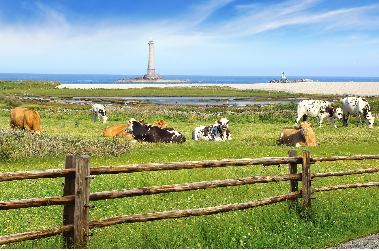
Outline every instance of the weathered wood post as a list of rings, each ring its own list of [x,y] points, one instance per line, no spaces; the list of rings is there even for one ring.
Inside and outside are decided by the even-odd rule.
[[[63,207],[63,225],[73,224],[74,222],[74,217],[75,203],[70,203],[72,204],[68,204]],[[75,195],[75,176],[68,176],[70,177],[65,177],[63,187],[63,196],[74,195]],[[67,248],[71,249],[75,246],[73,245],[74,237],[74,233],[72,232],[67,232],[63,233],[63,238],[65,247],[63,248]],[[74,155],[67,155],[65,158],[65,169],[76,169],[76,156]]]
[[[290,180],[289,183],[289,192],[297,192],[298,190],[298,181],[292,180]],[[289,174],[296,174],[297,172],[297,164],[295,163],[289,163]],[[291,157],[296,157],[297,155],[297,151],[294,149],[290,149],[288,152],[288,156]]]
[[[74,247],[79,249],[87,248],[87,244],[89,233],[89,213],[90,179],[90,157],[87,155],[76,156],[76,167],[75,190],[75,202],[74,225]]]
[[[302,203],[304,208],[311,209],[311,181],[310,162],[310,151],[308,150],[303,150],[302,153]]]

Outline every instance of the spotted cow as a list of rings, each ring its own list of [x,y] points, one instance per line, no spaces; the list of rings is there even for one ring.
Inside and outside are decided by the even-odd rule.
[[[334,127],[337,128],[335,124],[334,119],[342,119],[342,109],[339,107],[335,108],[330,102],[322,100],[303,100],[298,104],[297,111],[297,115],[295,119],[295,125],[296,127],[298,123],[302,116],[304,122],[307,121],[307,117],[318,117],[319,119],[319,127],[321,127],[322,122],[324,119],[329,120],[333,123]]]
[[[216,141],[231,140],[231,134],[229,130],[228,129],[228,124],[230,120],[225,118],[223,118],[218,121],[219,120],[215,120],[215,124],[213,125],[196,127],[192,133],[192,136],[193,140],[201,140]]]
[[[99,122],[101,117],[103,123],[107,123],[106,122],[108,118],[106,115],[106,110],[104,105],[98,104],[94,104],[92,107],[91,112],[93,116],[94,120],[94,122],[96,122],[96,118],[100,119],[99,120]]]
[[[365,121],[368,127],[369,128],[373,128],[373,124],[375,119],[376,118],[372,116],[369,103],[368,102],[365,98],[358,97],[347,97],[342,100],[343,110],[343,125],[348,128],[348,121],[349,115],[352,115],[356,117],[357,124],[355,125],[358,127],[360,120],[362,124],[362,128],[364,128],[364,123]]]
[[[176,143],[182,143],[186,141],[185,136],[171,128],[162,128],[157,126],[153,126],[148,124],[144,124],[138,121],[132,121],[132,124],[128,126],[128,128],[124,131],[132,133],[134,139],[140,142],[153,142]]]

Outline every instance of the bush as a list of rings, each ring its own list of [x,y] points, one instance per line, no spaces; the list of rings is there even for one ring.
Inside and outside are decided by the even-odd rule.
[[[7,106],[14,107],[18,107],[22,105],[22,102],[18,99],[13,96],[11,96],[7,98],[6,97],[5,101],[7,105]]]
[[[111,156],[116,157],[126,154],[129,148],[129,142],[126,146],[124,141],[114,138],[102,138],[94,140],[74,138],[64,135],[55,137],[33,135],[26,131],[16,130],[0,129],[0,158],[4,161],[13,161],[22,160],[29,157],[59,157],[71,154],[80,155],[89,155],[95,157],[102,157]]]

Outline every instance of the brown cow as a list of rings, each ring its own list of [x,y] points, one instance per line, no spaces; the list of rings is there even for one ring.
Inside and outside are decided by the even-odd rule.
[[[161,121],[153,121],[155,122],[151,125],[153,126],[157,126],[163,128],[167,128],[167,125],[163,119],[159,120]]]
[[[128,126],[128,124],[124,124],[126,125],[117,125],[109,127],[108,128],[104,130],[103,135],[105,137],[111,137],[115,136],[119,138],[132,138],[132,134],[128,133],[125,133],[125,130]],[[130,137],[127,136],[130,135]]]
[[[283,144],[295,146],[296,147],[308,145],[306,146],[315,146],[316,144],[316,140],[315,136],[311,127],[310,128],[311,123],[303,122],[302,122],[300,127],[296,126],[295,127],[294,129],[283,129],[280,135],[280,136],[279,140],[276,140],[276,144],[279,145]]]
[[[16,107],[11,111],[10,116],[10,126],[13,128],[18,127],[22,129],[26,129],[27,130],[33,134],[35,133],[40,135],[40,134],[44,132],[40,130],[40,124],[41,122],[39,114],[35,111],[30,109],[18,107]]]

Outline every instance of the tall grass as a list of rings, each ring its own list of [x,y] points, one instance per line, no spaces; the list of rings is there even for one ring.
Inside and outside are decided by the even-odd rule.
[[[204,216],[119,225],[91,230],[90,248],[145,248],[149,249],[202,248],[321,248],[379,231],[378,197],[379,187],[372,187],[315,193],[311,211],[303,211],[300,201],[282,203],[235,212]],[[111,106],[108,111],[109,120],[106,124],[94,123],[89,111],[90,106],[63,107],[32,106],[39,112],[42,121],[41,129],[47,131],[42,137],[22,136],[33,142],[45,139],[63,141],[65,137],[101,142],[103,130],[111,125],[124,124],[132,117],[137,119],[142,118],[151,123],[158,119],[164,119],[168,125],[183,133],[188,138],[184,144],[132,143],[126,139],[119,140],[121,144],[129,145],[128,151],[117,156],[95,155],[91,156],[91,166],[116,165],[139,163],[184,161],[214,159],[269,157],[287,156],[290,146],[278,146],[274,143],[283,127],[293,127],[296,106],[292,103],[277,106],[257,107],[200,107],[161,105]],[[90,210],[90,221],[116,216],[214,206],[255,200],[288,193],[288,182],[272,183],[154,195],[92,202],[96,207]],[[256,176],[286,174],[288,170],[284,165],[276,166],[249,166],[135,173],[111,175],[98,175],[91,183],[91,192],[95,192],[212,180],[229,179]],[[378,154],[379,126],[372,129],[351,127],[343,129],[341,121],[337,121],[337,130],[328,122],[323,123],[323,128],[314,127],[318,145],[309,149],[312,157],[340,155]],[[0,211],[0,235],[24,232],[54,227],[62,224],[62,206],[45,207]],[[20,199],[48,197],[62,195],[62,178],[0,182],[1,201]],[[53,156],[41,153],[37,157],[26,155],[13,161],[0,159],[0,172],[64,168],[64,154]],[[192,129],[197,126],[211,124],[222,116],[231,119],[229,126],[233,140],[224,142],[200,142],[191,140]],[[311,166],[311,172],[327,172],[377,167],[377,160],[358,161],[341,161],[317,163]],[[312,182],[312,188],[373,181],[378,181],[379,173],[338,177],[319,178]],[[1,248],[62,248],[62,236],[5,245]],[[0,109],[0,126],[4,134],[21,133],[9,131],[9,108]],[[8,147],[14,147],[21,154],[26,151],[25,144],[13,140]],[[317,125],[317,120],[311,120],[312,124]]]

